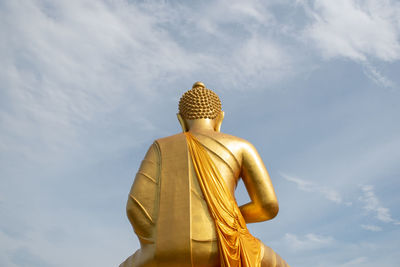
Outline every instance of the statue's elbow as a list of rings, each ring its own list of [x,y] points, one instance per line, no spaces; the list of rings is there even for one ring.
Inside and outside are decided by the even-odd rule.
[[[134,214],[135,212],[133,203],[132,203],[131,199],[128,199],[126,207],[126,214],[130,222],[132,223],[132,219],[134,218]]]
[[[279,211],[279,206],[277,201],[269,201],[271,202],[267,202],[262,205],[262,209],[265,217],[266,217],[266,220],[268,220],[272,219],[277,216],[277,215]]]

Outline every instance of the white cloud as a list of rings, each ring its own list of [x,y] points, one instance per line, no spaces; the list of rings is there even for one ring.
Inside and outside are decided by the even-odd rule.
[[[361,263],[363,267],[365,263],[368,262],[368,258],[366,257],[359,257],[354,259],[353,259],[340,265],[340,267],[345,267],[356,266],[360,266]]]
[[[376,67],[367,62],[365,62],[363,63],[364,71],[365,75],[373,81],[378,85],[385,87],[393,88],[395,83],[388,78],[383,75],[378,71]]]
[[[364,207],[363,208],[368,212],[373,213],[376,218],[381,221],[386,223],[390,223],[399,224],[397,223],[399,222],[392,218],[391,214],[389,209],[383,206],[382,205],[379,200],[377,196],[375,195],[374,188],[372,185],[364,185],[360,187],[363,193],[363,195],[358,199],[364,203]]]
[[[299,178],[280,173],[282,177],[286,179],[286,180],[294,183],[298,186],[299,190],[301,190],[307,192],[313,192],[321,194],[324,197],[329,200],[338,204],[344,204],[348,206],[352,204],[351,202],[343,202],[343,200],[340,193],[333,189],[323,186],[316,185],[316,184]]]
[[[15,242],[14,240],[10,238],[1,231],[0,232],[0,237],[2,241],[0,244],[0,264],[3,266],[17,267],[18,265],[13,262],[9,255],[10,255],[13,250],[15,250],[16,246]]]
[[[348,58],[359,61],[364,61],[369,57],[375,58],[386,61],[392,61],[400,59],[400,27],[399,23],[400,17],[400,5],[398,1],[384,0],[368,0],[364,1],[348,0],[327,1],[325,0],[316,0],[309,4],[304,4],[308,14],[313,20],[312,24],[305,29],[305,36],[314,42],[326,58],[338,57],[339,56]]]
[[[233,56],[233,69],[236,78],[233,82],[239,82],[242,84],[246,83],[247,84],[246,88],[254,88],[261,77],[265,84],[271,84],[283,79],[285,74],[294,73],[294,60],[287,54],[287,50],[281,45],[271,40],[258,36],[254,36],[247,40],[246,40]],[[246,66],[246,68],[242,68],[241,66]]]
[[[210,2],[197,8],[201,16],[184,15],[193,11],[182,7],[179,14],[181,18],[176,28],[187,39],[194,40],[194,45],[185,48],[192,50],[202,44],[201,49],[203,56],[207,55],[202,62],[196,62],[210,70],[209,77],[217,75],[217,79],[227,88],[238,88],[242,90],[251,90],[263,88],[269,88],[269,85],[290,77],[306,69],[304,63],[301,69],[294,66],[301,60],[297,49],[290,49],[290,46],[276,38],[272,37],[269,33],[276,24],[276,20],[270,9],[270,5],[259,1],[232,1],[221,0]],[[233,33],[231,28],[236,29]]]
[[[363,1],[353,0],[339,0],[335,1],[323,0],[315,0],[313,1],[301,1],[302,6],[304,7],[308,16],[312,19],[312,23],[303,30],[303,34],[307,44],[310,40],[321,53],[323,57],[327,59],[344,57],[353,60],[362,64],[365,75],[377,84],[383,87],[394,87],[393,81],[386,77],[375,67],[369,63],[376,59],[383,61],[392,62],[400,59],[400,3],[392,0],[367,0]]]
[[[289,233],[285,233],[284,240],[286,244],[291,250],[295,251],[314,250],[329,246],[330,245],[334,242],[334,238],[330,236],[317,235],[312,233],[306,234],[303,239],[294,234]]]
[[[43,225],[38,225],[35,219],[30,222],[34,229],[12,229],[19,234],[7,234],[0,228],[0,265],[13,267],[20,266],[110,266],[120,263],[127,257],[137,249],[137,242],[134,243],[125,236],[132,237],[133,233],[129,232],[129,227],[124,227],[119,229],[115,226],[106,226],[102,223],[92,224],[94,218],[87,219],[86,215],[68,214],[67,223],[61,219],[56,219],[52,221],[42,220]],[[49,219],[55,214],[45,214],[42,212],[39,217],[43,215]],[[66,251],[74,255],[74,257],[65,257]],[[107,251],[108,253],[99,257],[99,251]],[[113,239],[113,245],[106,243]]]
[[[87,124],[103,119],[108,114],[119,111],[127,123],[140,130],[152,123],[134,119],[134,114],[141,114],[158,92],[171,90],[168,86],[189,77],[206,77],[220,80],[225,88],[253,89],[286,78],[295,72],[294,61],[285,47],[275,40],[254,29],[274,20],[267,6],[255,1],[230,3],[222,1],[202,6],[197,10],[201,16],[194,15],[192,9],[181,4],[151,3],[134,4],[123,1],[107,2],[89,0],[84,2],[70,1],[5,1],[0,12],[3,22],[0,29],[4,42],[0,42],[0,55],[2,59],[1,85],[5,90],[0,115],[2,122],[2,151],[18,151],[30,159],[39,158],[36,154],[45,151],[60,155],[69,148],[82,145],[82,132]],[[225,30],[228,25],[237,25],[242,32],[229,34]],[[201,26],[204,21],[213,26],[216,32],[211,33]],[[198,51],[194,48],[199,42],[204,43]],[[117,143],[119,138],[113,138]]]
[[[106,128],[95,132],[96,137],[107,138],[107,142],[99,142],[103,146],[107,145],[116,148],[127,138],[122,134],[126,131],[106,132],[122,126],[106,127],[118,122],[107,120],[107,116],[117,116],[139,134],[156,127],[149,121],[134,115],[141,114],[152,103],[154,94],[158,91],[168,90],[166,85],[178,77],[199,69],[207,57],[187,52],[185,48],[179,45],[172,35],[160,26],[160,22],[169,19],[167,10],[154,15],[145,12],[138,7],[123,1],[104,2],[100,1],[26,1],[22,2],[6,1],[0,11],[3,22],[0,31],[3,36],[0,48],[2,71],[0,75],[0,84],[2,88],[2,104],[0,110],[1,129],[0,136],[3,141],[0,150],[9,153],[17,153],[30,160],[54,161],[68,152],[88,148],[84,135],[90,135],[91,128],[100,127]],[[128,141],[138,143],[141,138],[137,137]],[[113,135],[111,140],[106,134]]]
[[[363,225],[365,224],[361,225],[361,226],[363,229],[371,231],[376,232],[382,231],[382,228],[378,226],[374,225]]]

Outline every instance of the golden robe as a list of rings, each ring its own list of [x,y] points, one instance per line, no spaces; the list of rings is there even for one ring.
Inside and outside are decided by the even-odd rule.
[[[210,212],[214,220],[218,238],[218,245],[221,256],[221,266],[226,267],[260,267],[261,263],[262,247],[259,240],[252,236],[247,229],[245,221],[240,211],[235,199],[232,195],[218,169],[203,146],[191,133],[187,132],[186,135],[189,151],[198,180]]]
[[[240,164],[231,152],[219,142],[205,136],[199,136],[199,141],[189,133],[183,133],[157,140],[150,148],[142,162],[131,189],[127,205],[127,214],[135,232],[139,238],[141,248],[124,262],[119,267],[147,266],[259,266],[263,254],[261,242],[250,234],[234,198],[221,177],[221,173],[229,172],[239,179],[240,169]]]

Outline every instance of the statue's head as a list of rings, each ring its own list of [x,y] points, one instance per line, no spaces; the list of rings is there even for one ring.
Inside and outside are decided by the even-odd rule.
[[[179,112],[177,115],[182,127],[184,131],[188,131],[188,126],[190,121],[199,120],[203,120],[212,121],[215,130],[219,132],[224,115],[223,111],[221,109],[221,102],[217,94],[211,90],[206,88],[202,82],[196,82],[191,89],[184,93],[181,98],[179,102]]]

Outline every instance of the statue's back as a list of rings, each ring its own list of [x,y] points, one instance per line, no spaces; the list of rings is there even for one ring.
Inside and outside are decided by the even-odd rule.
[[[148,265],[156,261],[166,263],[171,267],[171,260],[178,266],[184,266],[186,261],[189,266],[199,266],[219,266],[219,260],[217,239],[214,222],[211,217],[190,158],[188,154],[186,140],[184,134],[179,134],[157,140],[149,149],[140,167],[131,190],[127,206],[128,217],[132,224],[135,232],[138,236],[142,247],[141,251],[135,257],[136,266]],[[237,151],[231,151],[227,147],[239,147],[232,142],[240,142],[240,139],[221,133],[212,136],[203,134],[195,134],[198,139],[208,151],[210,156],[216,163],[227,184],[233,191],[239,178],[240,168]],[[176,262],[177,258],[183,262]]]
[[[272,184],[267,171],[255,148],[248,141],[219,132],[224,115],[219,98],[215,93],[205,87],[203,83],[198,82],[181,97],[178,118],[184,133],[156,140],[147,153],[136,176],[129,195],[127,206],[128,217],[140,241],[141,248],[124,262],[120,267],[145,266],[210,266],[279,267],[288,265],[272,249],[264,245],[248,232],[246,223],[266,221],[275,217],[278,211],[278,204]],[[250,202],[238,207],[234,197],[235,188],[240,177],[242,178],[250,196]]]

